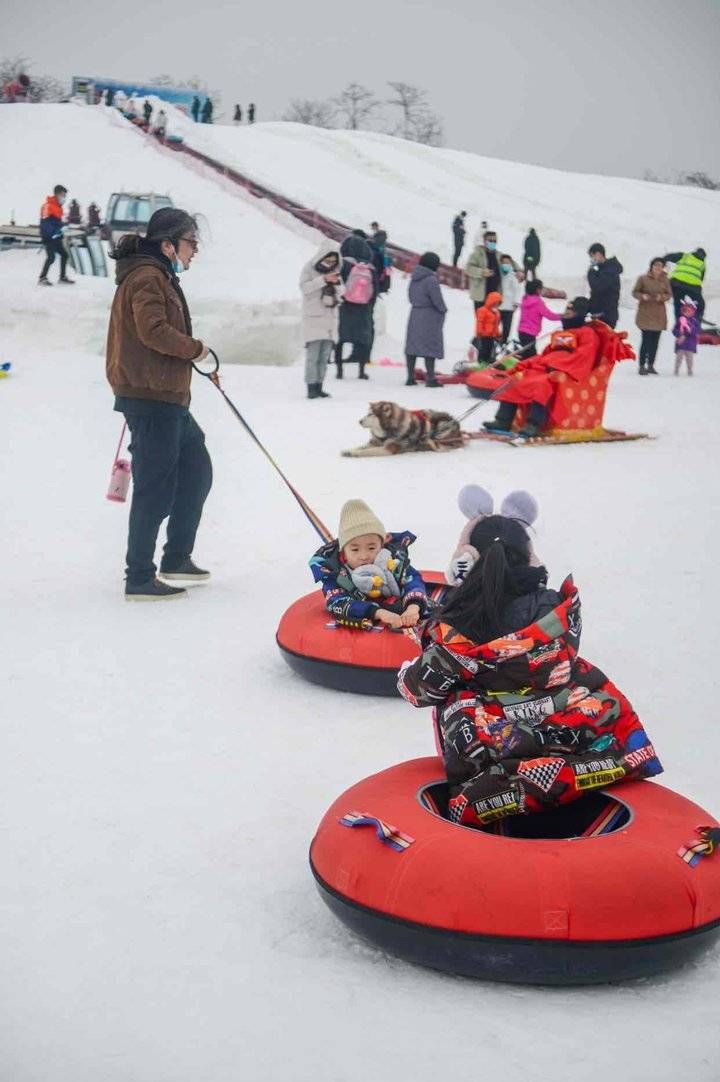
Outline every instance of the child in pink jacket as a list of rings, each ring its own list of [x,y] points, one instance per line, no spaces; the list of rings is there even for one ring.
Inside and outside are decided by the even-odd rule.
[[[543,318],[556,321],[562,321],[563,315],[547,307],[541,295],[543,284],[538,278],[526,283],[524,296],[520,306],[520,318],[518,328],[518,336],[522,350],[522,359],[536,355],[536,339],[541,330]]]

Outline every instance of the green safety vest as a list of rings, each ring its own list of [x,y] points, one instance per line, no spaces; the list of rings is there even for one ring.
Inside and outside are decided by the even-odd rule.
[[[684,253],[681,259],[676,265],[674,272],[671,276],[672,280],[678,281],[686,284],[701,288],[703,283],[703,274],[705,267],[705,261],[690,253]]]

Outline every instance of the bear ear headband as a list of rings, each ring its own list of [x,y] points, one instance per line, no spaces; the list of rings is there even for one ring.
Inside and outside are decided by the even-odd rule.
[[[498,513],[503,516],[516,520],[527,526],[532,526],[538,515],[538,504],[534,497],[525,490],[516,490],[509,493],[503,500]],[[494,514],[494,500],[490,493],[480,485],[470,484],[463,487],[458,494],[458,506],[464,516],[469,519],[488,516]]]

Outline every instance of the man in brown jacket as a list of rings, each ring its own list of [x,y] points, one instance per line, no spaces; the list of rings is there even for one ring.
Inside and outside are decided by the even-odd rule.
[[[151,216],[145,239],[129,235],[121,239],[116,251],[118,287],[113,302],[108,333],[106,375],[115,395],[115,410],[123,413],[131,433],[133,492],[130,511],[125,594],[127,600],[163,600],[187,595],[184,587],[170,585],[157,577],[154,556],[160,524],[168,515],[167,538],[159,573],[168,582],[198,582],[208,580],[210,573],[197,567],[191,557],[203,507],[212,483],[212,468],[203,433],[189,411],[192,362],[205,358],[209,350],[193,336],[190,315],[177,275],[189,267],[197,248],[197,226],[193,217],[178,208],[162,208]]]

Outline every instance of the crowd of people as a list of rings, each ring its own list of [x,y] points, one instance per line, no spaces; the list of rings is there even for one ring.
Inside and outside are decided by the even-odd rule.
[[[582,797],[591,771],[593,788],[660,773],[663,769],[632,706],[602,671],[579,656],[580,598],[570,578],[556,591],[547,586],[548,573],[535,554],[528,530],[538,510],[528,493],[513,493],[496,516],[484,490],[473,496],[472,522],[464,529],[449,566],[447,596],[431,603],[421,575],[413,568],[408,551],[416,536],[409,531],[389,532],[364,500],[348,500],[342,508],[337,537],[324,543],[309,561],[313,576],[322,586],[328,612],[339,627],[408,629],[421,625],[421,656],[400,668],[398,689],[413,706],[434,706],[436,731],[450,787],[449,815],[453,821],[478,828],[498,818],[554,807]],[[161,208],[152,215],[145,237],[126,235],[117,246],[116,292],[112,303],[106,353],[106,375],[131,435],[133,490],[128,529],[125,594],[129,601],[166,601],[186,595],[186,585],[209,580],[211,574],[192,559],[196,536],[213,475],[204,435],[189,410],[192,366],[208,356],[208,347],[195,336],[179,276],[190,268],[198,247],[197,220],[180,208]],[[320,398],[327,362],[337,347],[342,377],[343,342],[358,346],[361,377],[372,340],[372,308],[385,267],[385,232],[374,222],[372,236],[357,229],[340,245],[324,241],[301,275],[309,393]],[[437,276],[439,256],[426,252],[411,275],[408,343],[419,351],[440,352],[445,307]],[[566,307],[562,325],[581,344],[592,301],[578,297]],[[489,293],[477,311],[495,311],[500,332],[499,294]],[[158,570],[155,554],[160,526],[167,517],[167,538]],[[538,278],[527,283],[530,298],[538,298]],[[344,303],[364,310],[342,319]],[[57,189],[54,200],[61,209],[65,189]]]
[[[622,264],[598,241],[588,248],[587,297],[577,297],[563,314],[545,304],[543,281],[537,276],[542,252],[537,230],[530,228],[524,240],[522,266],[498,247],[498,234],[482,222],[482,231],[465,265],[468,292],[474,311],[473,355],[479,365],[491,365],[507,354],[526,360],[535,356],[544,320],[579,326],[577,321],[598,320],[614,330],[619,322]],[[386,249],[388,234],[373,222],[370,235],[358,228],[339,245],[327,242],[301,272],[301,286],[308,398],[330,398],[323,385],[329,362],[334,354],[337,378],[342,378],[345,362],[358,362],[358,378],[366,380],[374,337],[375,306],[379,295],[391,287],[391,261]],[[690,252],[674,252],[652,259],[647,274],[639,276],[632,293],[638,303],[636,321],[641,333],[638,374],[658,374],[655,365],[660,336],[667,327],[667,303],[672,297],[675,309],[674,331],[678,373],[683,359],[690,375],[704,308],[702,291],[706,254],[702,247]],[[442,388],[436,366],[444,357],[444,325],[447,311],[438,275],[441,260],[437,253],[425,252],[411,273],[408,287],[409,313],[405,340],[406,386],[415,385],[417,358],[424,358],[426,388]],[[452,222],[453,260],[455,267],[464,247],[466,212],[461,211]],[[542,412],[538,409],[532,427],[538,422]],[[675,266],[669,276],[665,267],[670,263]],[[512,331],[517,312],[516,338]],[[345,346],[353,347],[346,358]]]

